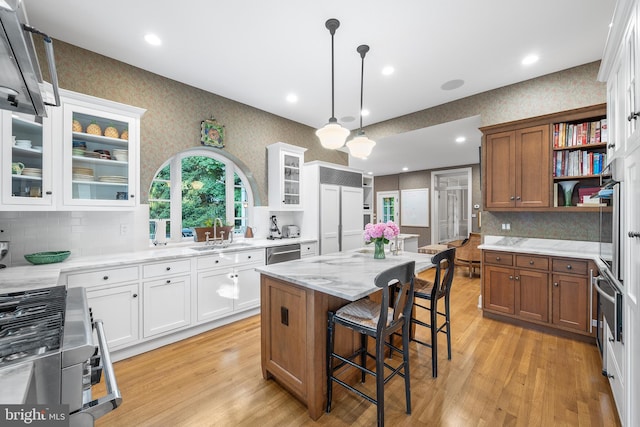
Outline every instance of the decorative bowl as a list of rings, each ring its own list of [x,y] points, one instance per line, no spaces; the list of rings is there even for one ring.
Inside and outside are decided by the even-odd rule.
[[[62,262],[70,256],[71,251],[53,251],[51,252],[42,252],[30,254],[25,254],[24,256],[27,261],[34,265],[47,264]]]

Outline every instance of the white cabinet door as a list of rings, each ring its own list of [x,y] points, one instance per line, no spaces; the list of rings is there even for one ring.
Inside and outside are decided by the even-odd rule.
[[[256,264],[236,269],[235,273],[237,298],[235,300],[234,309],[237,311],[258,307],[260,304],[260,274],[255,270]],[[265,265],[263,264],[259,264],[256,266]]]
[[[174,277],[145,282],[143,284],[144,297],[143,300],[143,324],[144,338],[149,337],[160,333],[169,331],[186,326],[190,324],[190,276],[177,276]]]
[[[335,185],[325,184],[320,184],[320,254],[326,254],[340,251],[339,241],[340,209],[340,187]]]
[[[622,91],[624,98],[624,114],[622,118],[626,123],[625,139],[625,148],[628,153],[640,143],[640,72],[639,68],[640,56],[637,51],[638,45],[637,6],[630,17],[623,45],[623,57],[624,77]]]
[[[352,187],[341,187],[341,224],[342,240],[341,251],[347,251],[361,247],[364,245],[363,235],[362,212],[363,189]]]
[[[139,338],[139,285],[136,283],[98,289],[87,288],[87,297],[89,306],[92,310],[94,319],[103,321],[108,344],[110,349],[114,349],[135,343]]]
[[[275,210],[298,210],[302,209],[302,195],[301,191],[303,183],[302,178],[302,166],[304,162],[304,156],[305,148],[279,142],[268,146],[268,188],[269,206]]]
[[[233,275],[233,268],[223,269],[198,272],[197,279],[197,320],[198,322],[216,319],[232,312],[234,308],[235,288],[235,281]]]
[[[625,173],[624,178],[624,223],[621,241],[624,246],[625,258],[625,279],[624,284],[625,292],[623,314],[625,328],[624,337],[626,353],[626,359],[627,425],[640,425],[640,409],[637,404],[640,398],[640,365],[638,356],[640,352],[640,146],[636,146],[634,150],[624,160]]]

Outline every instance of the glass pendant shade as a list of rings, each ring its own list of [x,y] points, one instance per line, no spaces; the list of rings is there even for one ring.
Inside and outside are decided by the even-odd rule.
[[[356,137],[346,143],[351,155],[357,158],[363,159],[368,157],[372,152],[373,149],[376,144],[375,142],[367,137],[363,131],[357,133]]]
[[[343,146],[349,134],[349,130],[343,127],[336,121],[330,121],[325,126],[317,130],[316,133],[322,146],[327,149],[337,149]]]

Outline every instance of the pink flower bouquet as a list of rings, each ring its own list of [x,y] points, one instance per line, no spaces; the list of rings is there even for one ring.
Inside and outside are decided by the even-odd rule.
[[[364,235],[364,239],[367,244],[377,241],[381,241],[386,244],[389,243],[389,240],[395,237],[399,234],[399,228],[393,221],[389,221],[385,223],[377,223],[375,224],[369,223],[365,226]]]

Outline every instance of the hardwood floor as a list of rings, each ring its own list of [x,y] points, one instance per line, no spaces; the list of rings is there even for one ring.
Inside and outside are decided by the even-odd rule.
[[[469,279],[465,271],[458,270],[452,289],[452,361],[447,360],[444,334],[440,337],[438,378],[432,379],[430,349],[411,342],[412,415],[405,414],[403,381],[397,376],[386,385],[385,423],[395,426],[620,426],[607,380],[601,375],[601,360],[596,346],[527,329],[484,318],[477,306],[480,282],[478,278]],[[314,422],[308,416],[306,408],[276,383],[262,378],[260,363],[260,317],[253,317],[115,364],[116,375],[123,397],[123,406],[96,421],[96,426],[247,426],[376,425],[376,406],[355,395],[335,388],[332,411]],[[104,390],[98,384],[95,392],[98,397]],[[374,386],[374,381],[368,380],[368,386]]]

